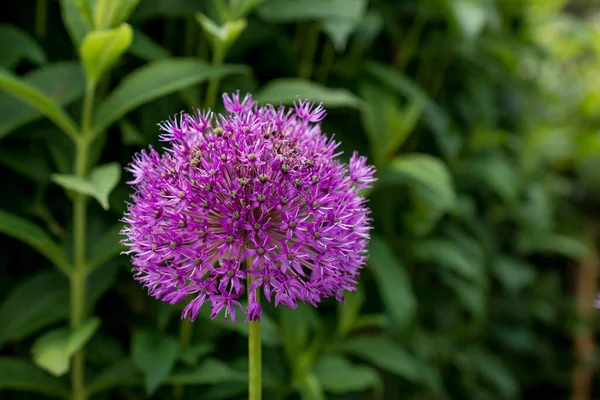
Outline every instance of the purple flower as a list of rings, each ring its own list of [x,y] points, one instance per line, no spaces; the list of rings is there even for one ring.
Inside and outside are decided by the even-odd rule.
[[[322,134],[319,122],[327,115],[322,106],[299,100],[293,108],[265,106],[259,108],[248,93],[243,99],[237,94],[222,96],[227,114],[219,115],[207,112],[190,115],[184,113],[161,125],[161,140],[171,143],[162,155],[152,148],[137,154],[128,169],[135,177],[130,183],[136,189],[124,218],[123,241],[132,257],[135,279],[142,282],[152,296],[173,304],[188,299],[182,317],[194,321],[203,303],[210,303],[212,319],[222,311],[234,321],[237,306],[245,310],[246,321],[261,320],[260,289],[268,301],[294,308],[299,301],[317,305],[323,298],[334,297],[341,301],[345,290],[354,291],[359,272],[365,263],[370,227],[369,209],[358,191],[374,183],[375,168],[367,164],[366,158],[353,154],[348,165],[336,160],[338,143]],[[246,309],[239,301],[246,294],[248,302]]]

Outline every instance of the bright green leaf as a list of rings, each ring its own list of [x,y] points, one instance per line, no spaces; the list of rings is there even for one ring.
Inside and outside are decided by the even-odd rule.
[[[108,70],[112,65],[116,63],[129,47],[132,41],[133,35],[133,31],[130,25],[123,23],[120,27],[109,30],[89,32],[85,38],[81,47],[81,57],[85,66],[86,74],[90,82],[96,83],[104,72]]]
[[[128,112],[141,105],[155,99],[197,84],[212,78],[222,77],[231,74],[244,73],[248,70],[244,67],[231,65],[215,66],[197,60],[184,58],[180,59],[173,58],[154,62],[134,71],[122,80],[120,84],[97,109],[93,132],[101,132]]]
[[[74,122],[62,108],[52,98],[48,96],[41,90],[33,85],[18,77],[6,70],[0,69],[0,88],[11,95],[34,108],[46,116],[68,135],[72,138],[77,138],[78,130]]]
[[[413,319],[416,311],[416,299],[413,293],[409,277],[403,265],[385,241],[377,235],[371,238],[368,264],[373,272],[382,300],[385,305],[388,312],[398,327],[402,328],[407,326]]]
[[[23,58],[35,64],[42,64],[46,62],[46,56],[42,47],[25,31],[11,24],[0,24],[0,36],[2,39],[3,45],[0,51],[0,66],[4,68],[10,69],[18,65]]]
[[[27,244],[43,255],[56,266],[65,272],[70,270],[70,264],[64,252],[60,247],[41,227],[26,219],[10,213],[0,210],[0,233],[10,236]]]
[[[3,356],[5,357],[0,357],[0,391],[9,390],[17,390],[37,393],[43,395],[61,398],[68,398],[70,392],[60,380],[47,374],[47,373],[28,363],[16,358]]]
[[[38,366],[56,376],[64,375],[69,369],[72,355],[84,346],[100,326],[100,320],[96,316],[87,320],[78,330],[72,331],[67,328],[59,328],[45,333],[36,339],[32,347],[32,352],[33,360]]]
[[[207,359],[201,363],[198,367],[190,370],[175,373],[168,379],[168,383],[178,385],[189,385],[210,384],[214,384],[222,382],[241,381],[247,379],[246,374],[242,374],[230,367],[225,363],[219,360],[213,359]]]
[[[26,279],[12,288],[0,306],[0,347],[7,342],[19,340],[26,338],[32,334],[50,325],[67,318],[69,311],[69,288],[67,279],[57,271],[50,270],[41,272]],[[0,215],[0,221],[4,220]]]
[[[134,10],[138,4],[140,0],[97,0],[94,10],[93,16],[95,29],[98,30],[108,29],[116,27],[127,20],[127,19]]]
[[[364,365],[360,365],[354,364],[342,356],[336,355],[326,355],[320,359],[313,369],[315,374],[325,389],[330,392],[336,393],[359,392],[380,384],[380,378],[378,372],[371,367]]]
[[[268,83],[259,91],[255,97],[256,100],[262,103],[270,103],[277,105],[281,103],[288,104],[298,100],[298,96],[302,99],[308,99],[313,102],[323,102],[324,108],[333,108],[344,107],[357,108],[361,106],[361,101],[356,96],[346,89],[338,89],[328,88],[317,83],[300,79],[286,78],[272,80]]]
[[[88,177],[84,178],[73,175],[59,174],[55,174],[51,177],[54,181],[65,189],[74,191],[80,194],[86,195],[95,198],[102,206],[106,211],[109,207],[108,200],[109,195],[119,182],[121,174],[121,169],[118,163],[110,163],[93,168]]]
[[[340,350],[363,359],[376,366],[385,370],[396,374],[414,382],[420,382],[424,378],[422,373],[424,369],[421,361],[388,338],[379,336],[361,336],[356,338],[348,339],[337,346]]]
[[[172,370],[180,351],[177,341],[173,338],[149,332],[138,332],[134,337],[133,341],[132,358],[137,367],[143,372],[146,391],[149,395],[153,394],[161,384],[165,382],[169,376]]]
[[[247,21],[244,19],[233,21],[227,21],[223,26],[218,25],[205,15],[199,12],[196,16],[197,21],[203,30],[214,52],[222,59],[227,53],[230,48],[247,26]]]

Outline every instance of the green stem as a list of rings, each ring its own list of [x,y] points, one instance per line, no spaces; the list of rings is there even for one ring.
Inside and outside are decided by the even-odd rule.
[[[220,82],[220,78],[213,78],[209,81],[206,93],[205,106],[207,108],[213,108],[216,102],[218,87]],[[215,66],[218,66],[222,64],[224,59],[224,55],[222,49],[220,49],[218,45],[213,50],[213,60],[212,64]]]
[[[330,72],[334,61],[335,55],[335,50],[333,44],[330,40],[327,40],[322,54],[321,61],[321,65],[317,73],[316,80],[320,83],[325,84]]]
[[[35,32],[36,36],[40,39],[44,38],[46,34],[47,8],[47,0],[37,0],[36,4],[35,25]]]
[[[76,194],[73,207],[73,253],[74,267],[70,277],[71,298],[70,303],[70,328],[75,331],[81,327],[85,318],[85,306],[86,296],[85,289],[87,274],[85,259],[87,222],[87,197],[81,194]],[[82,112],[81,132],[76,144],[75,174],[80,177],[85,177],[87,173],[89,150],[92,134],[90,130],[95,92],[95,83],[87,83]],[[85,355],[82,348],[73,355],[72,376],[72,400],[87,400],[85,385]]]
[[[250,321],[249,323],[248,347],[249,361],[249,375],[248,398],[250,400],[261,400],[262,391],[261,378],[262,367],[260,321]],[[254,280],[254,276],[248,274],[247,285],[248,293],[250,293],[250,286]],[[251,259],[249,258],[246,259],[247,269],[251,269]],[[260,301],[260,293],[258,287],[255,294],[256,296],[256,301]]]
[[[305,79],[310,79],[312,75],[314,66],[313,64],[315,53],[317,49],[319,36],[319,25],[315,23],[312,23],[309,28],[305,39],[305,43],[302,54],[300,62],[299,77]]]

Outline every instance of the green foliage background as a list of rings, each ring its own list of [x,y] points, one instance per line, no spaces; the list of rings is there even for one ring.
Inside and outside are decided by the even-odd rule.
[[[0,206],[0,399],[36,399],[44,397],[111,399],[243,399],[246,395],[246,325],[211,321],[205,311],[194,325],[179,321],[180,306],[169,306],[152,299],[132,278],[127,256],[119,256],[119,220],[130,192],[120,171],[141,147],[157,143],[157,123],[182,110],[213,106],[223,91],[251,91],[260,102],[289,103],[298,95],[322,102],[329,111],[324,130],[342,141],[346,156],[356,148],[377,165],[379,182],[369,195],[375,224],[368,267],[363,272],[357,293],[348,295],[345,303],[325,302],[320,308],[278,309],[267,306],[263,325],[264,399],[563,399],[569,396],[574,361],[571,341],[585,322],[576,314],[573,282],[579,261],[589,253],[596,236],[600,179],[600,17],[592,2],[557,0],[94,0],[23,0],[18,7],[1,6],[5,23],[0,24],[0,172],[3,189]],[[78,379],[86,387],[71,387]]]

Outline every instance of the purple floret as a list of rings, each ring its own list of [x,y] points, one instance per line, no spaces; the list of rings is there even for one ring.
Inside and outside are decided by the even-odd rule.
[[[359,189],[370,188],[376,170],[354,152],[348,165],[336,160],[338,143],[321,132],[320,122],[327,115],[322,106],[299,100],[293,108],[266,106],[258,107],[249,94],[242,99],[236,94],[222,96],[227,114],[218,116],[208,112],[191,115],[183,113],[176,118],[161,124],[161,140],[171,144],[162,155],[152,148],[137,154],[128,169],[135,177],[130,183],[136,189],[125,215],[124,242],[132,259],[136,279],[144,284],[150,295],[172,304],[188,300],[182,317],[194,321],[203,303],[210,302],[213,319],[222,311],[234,321],[237,306],[245,312],[247,321],[259,321],[261,316],[260,289],[269,302],[295,308],[299,300],[316,306],[323,298],[332,297],[342,301],[344,291],[354,291],[359,272],[365,263],[371,221],[365,199],[359,193]],[[240,302],[249,287],[247,308]]]

